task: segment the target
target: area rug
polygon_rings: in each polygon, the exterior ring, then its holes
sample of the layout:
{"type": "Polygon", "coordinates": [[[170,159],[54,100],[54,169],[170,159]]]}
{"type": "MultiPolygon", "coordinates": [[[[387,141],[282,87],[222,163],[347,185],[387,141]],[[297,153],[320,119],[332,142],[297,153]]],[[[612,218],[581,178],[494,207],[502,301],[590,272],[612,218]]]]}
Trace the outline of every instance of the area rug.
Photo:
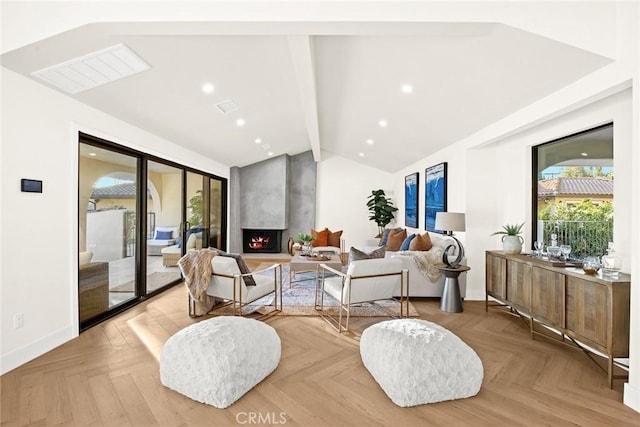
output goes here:
{"type": "MultiPolygon", "coordinates": [[[[290,286],[289,269],[289,264],[282,264],[282,287],[283,311],[277,315],[298,316],[318,316],[315,306],[316,294],[316,272],[297,273],[292,287],[290,286]]],[[[391,315],[398,316],[400,307],[399,301],[391,300],[384,300],[371,303],[364,303],[351,308],[351,317],[387,317],[391,315]]],[[[271,313],[274,309],[273,305],[274,295],[270,294],[244,307],[243,314],[257,313],[262,315],[271,313]]],[[[325,293],[324,298],[325,310],[334,315],[338,315],[339,302],[325,293]]],[[[222,315],[231,314],[232,310],[229,305],[211,309],[210,314],[222,315]]],[[[414,317],[420,316],[417,311],[409,301],[409,316],[414,317]]],[[[259,271],[272,265],[271,263],[262,263],[253,271],[259,271]]]]}
{"type": "MultiPolygon", "coordinates": [[[[147,292],[151,292],[176,280],[180,277],[177,271],[159,272],[154,272],[148,275],[146,283],[147,285],[147,292]]],[[[134,280],[129,282],[115,286],[109,289],[110,292],[123,292],[134,293],[134,280]]]]}

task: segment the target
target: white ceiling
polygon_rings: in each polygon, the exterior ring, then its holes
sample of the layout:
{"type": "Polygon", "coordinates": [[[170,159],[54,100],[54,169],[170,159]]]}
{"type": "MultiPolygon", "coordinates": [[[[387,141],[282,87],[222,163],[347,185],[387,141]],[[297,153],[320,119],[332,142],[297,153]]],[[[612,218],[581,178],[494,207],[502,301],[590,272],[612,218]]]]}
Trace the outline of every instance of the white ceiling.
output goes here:
{"type": "Polygon", "coordinates": [[[229,166],[242,166],[286,153],[292,155],[313,149],[317,161],[325,151],[392,173],[476,132],[486,126],[610,63],[611,59],[544,37],[498,23],[339,23],[208,24],[204,23],[108,23],[87,25],[3,54],[2,65],[33,79],[30,73],[123,42],[151,66],[150,70],[70,96],[82,102],[229,166]],[[240,108],[225,116],[214,105],[230,99],[240,108]],[[204,94],[200,87],[208,81],[216,87],[212,94],[204,94]],[[414,93],[406,94],[399,90],[403,84],[412,84],[414,93]],[[239,117],[247,121],[241,128],[234,124],[239,117]],[[382,118],[388,122],[386,129],[377,125],[382,118]]]}

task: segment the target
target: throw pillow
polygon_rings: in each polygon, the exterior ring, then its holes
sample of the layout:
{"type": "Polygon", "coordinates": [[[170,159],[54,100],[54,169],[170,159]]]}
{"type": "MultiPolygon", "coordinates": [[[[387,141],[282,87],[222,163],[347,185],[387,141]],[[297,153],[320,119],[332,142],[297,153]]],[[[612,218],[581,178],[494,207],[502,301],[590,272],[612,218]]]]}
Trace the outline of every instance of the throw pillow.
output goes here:
{"type": "Polygon", "coordinates": [[[426,233],[422,235],[417,235],[411,242],[409,246],[409,251],[429,251],[433,246],[429,235],[430,234],[426,233]]]}
{"type": "Polygon", "coordinates": [[[385,258],[385,247],[379,248],[369,253],[366,253],[355,248],[351,246],[348,260],[350,264],[353,261],[369,259],[381,258],[385,258]]]}
{"type": "Polygon", "coordinates": [[[172,239],[172,231],[156,231],[155,240],[168,240],[172,239]]]}
{"type": "Polygon", "coordinates": [[[398,251],[404,240],[406,239],[407,235],[406,229],[401,229],[401,231],[392,231],[389,235],[386,246],[386,251],[398,251]]]}
{"type": "Polygon", "coordinates": [[[311,233],[313,237],[314,233],[316,235],[316,239],[312,241],[312,246],[315,247],[324,246],[328,246],[328,239],[329,231],[326,227],[325,229],[321,231],[317,231],[313,229],[312,229],[311,233]]]}
{"type": "Polygon", "coordinates": [[[409,246],[411,242],[416,236],[416,234],[412,234],[408,236],[402,243],[399,250],[402,251],[407,251],[409,250],[409,246]]]}
{"type": "Polygon", "coordinates": [[[328,245],[326,246],[331,246],[340,248],[341,246],[341,236],[343,232],[343,230],[332,232],[329,229],[328,236],[328,245]]]}
{"type": "MultiPolygon", "coordinates": [[[[232,253],[222,253],[218,255],[227,257],[234,258],[236,261],[241,274],[251,273],[245,261],[240,254],[232,253]]],[[[248,276],[244,276],[244,281],[247,286],[256,286],[255,279],[250,275],[248,276]]]]}
{"type": "Polygon", "coordinates": [[[379,246],[385,246],[387,242],[391,229],[385,229],[383,232],[382,237],[380,241],[379,246]]]}

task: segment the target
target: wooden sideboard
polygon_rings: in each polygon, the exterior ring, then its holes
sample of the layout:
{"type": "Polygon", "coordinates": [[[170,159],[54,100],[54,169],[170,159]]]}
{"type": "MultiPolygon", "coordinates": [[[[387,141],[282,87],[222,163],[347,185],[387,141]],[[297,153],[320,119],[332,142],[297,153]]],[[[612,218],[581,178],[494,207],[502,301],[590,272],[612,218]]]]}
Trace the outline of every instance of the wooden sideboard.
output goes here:
{"type": "Polygon", "coordinates": [[[597,350],[608,358],[607,371],[610,388],[614,378],[626,378],[626,376],[614,375],[614,358],[626,358],[629,354],[630,290],[630,275],[620,274],[619,279],[610,280],[598,275],[586,275],[582,269],[555,267],[548,262],[525,254],[506,254],[501,251],[486,251],[486,310],[488,310],[490,297],[509,307],[528,321],[532,338],[541,331],[535,329],[537,324],[545,325],[559,332],[563,341],[567,337],[584,350],[597,350]]]}

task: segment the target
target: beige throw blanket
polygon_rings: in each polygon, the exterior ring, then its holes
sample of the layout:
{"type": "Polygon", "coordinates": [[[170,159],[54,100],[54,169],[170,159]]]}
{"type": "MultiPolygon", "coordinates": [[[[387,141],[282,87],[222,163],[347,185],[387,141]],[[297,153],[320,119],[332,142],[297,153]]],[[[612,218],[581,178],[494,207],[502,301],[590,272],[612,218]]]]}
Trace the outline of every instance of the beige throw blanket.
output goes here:
{"type": "MultiPolygon", "coordinates": [[[[211,259],[217,255],[217,251],[206,249],[200,250],[193,250],[188,252],[178,261],[178,265],[184,277],[185,283],[191,296],[196,302],[196,307],[205,313],[211,310],[215,302],[215,298],[206,294],[206,291],[211,279],[212,273],[211,259]]],[[[202,314],[196,312],[195,314],[202,314]]]]}
{"type": "Polygon", "coordinates": [[[434,246],[428,251],[403,251],[398,253],[412,257],[419,271],[424,277],[432,282],[436,282],[442,274],[440,270],[434,265],[442,263],[442,256],[445,249],[439,246],[434,246]]]}

